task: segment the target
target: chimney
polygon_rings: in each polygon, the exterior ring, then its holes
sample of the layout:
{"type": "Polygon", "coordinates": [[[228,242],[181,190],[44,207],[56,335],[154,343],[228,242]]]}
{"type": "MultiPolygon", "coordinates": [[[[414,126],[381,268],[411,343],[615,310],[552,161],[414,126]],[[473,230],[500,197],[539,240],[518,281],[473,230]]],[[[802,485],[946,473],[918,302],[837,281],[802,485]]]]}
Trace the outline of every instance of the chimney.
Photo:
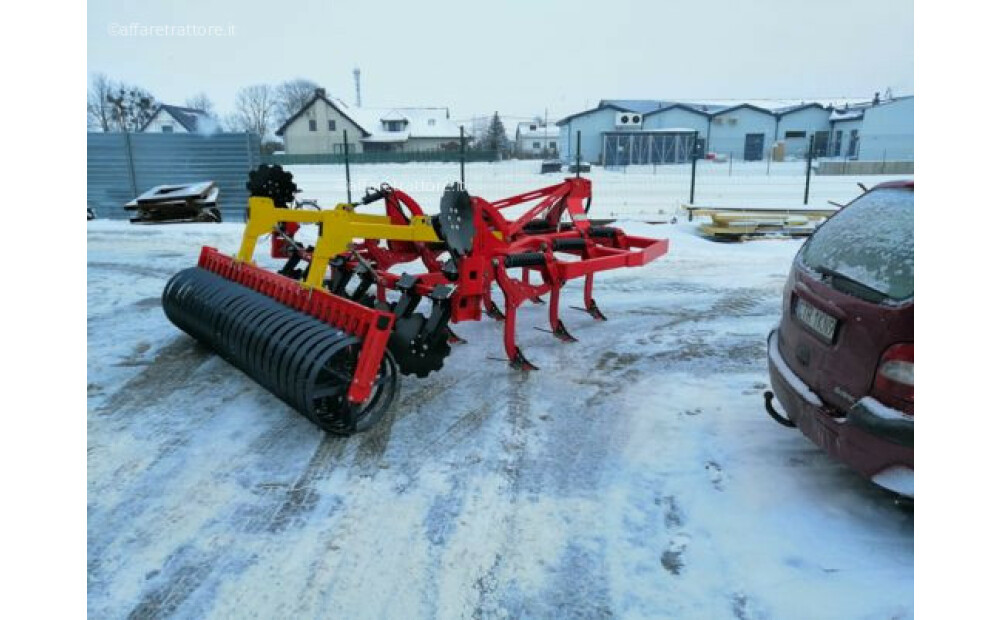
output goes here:
{"type": "Polygon", "coordinates": [[[316,95],[326,98],[326,92],[325,88],[317,88],[315,91],[316,95]]]}
{"type": "Polygon", "coordinates": [[[362,107],[361,92],[361,72],[360,68],[356,67],[353,70],[353,75],[355,84],[356,98],[356,107],[362,107]]]}

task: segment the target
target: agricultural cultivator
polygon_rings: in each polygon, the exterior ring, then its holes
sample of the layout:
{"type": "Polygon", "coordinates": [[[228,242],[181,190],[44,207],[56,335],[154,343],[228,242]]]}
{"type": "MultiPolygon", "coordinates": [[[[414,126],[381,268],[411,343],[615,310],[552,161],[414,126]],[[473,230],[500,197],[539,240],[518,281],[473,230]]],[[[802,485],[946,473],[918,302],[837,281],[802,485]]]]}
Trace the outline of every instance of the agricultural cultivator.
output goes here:
{"type": "Polygon", "coordinates": [[[290,174],[277,166],[262,166],[251,174],[248,220],[238,253],[231,258],[210,247],[202,248],[198,266],[179,272],[168,282],[163,294],[164,312],[175,325],[202,342],[329,433],[346,434],[371,428],[392,404],[397,392],[399,374],[423,377],[441,368],[453,345],[463,342],[450,325],[489,317],[504,322],[504,346],[510,366],[518,370],[535,370],[515,341],[518,310],[525,302],[547,303],[550,332],[561,341],[575,341],[560,316],[560,290],[569,279],[584,278],[582,309],[593,319],[606,320],[592,295],[595,272],[643,265],[667,252],[668,241],[631,236],[618,228],[594,225],[588,217],[592,186],[587,178],[569,178],[561,183],[494,202],[470,194],[458,183],[445,187],[439,214],[429,217],[411,196],[386,184],[368,191],[360,202],[340,204],[329,210],[293,208],[297,188],[290,174]],[[271,256],[285,261],[276,274],[254,264],[252,255],[260,237],[269,235],[271,256]],[[316,244],[307,246],[295,238],[302,225],[318,225],[316,244]],[[361,214],[360,207],[383,202],[384,215],[361,214]],[[508,219],[505,210],[527,204],[522,214],[508,219]],[[499,306],[494,299],[494,283],[503,297],[499,306]]]}

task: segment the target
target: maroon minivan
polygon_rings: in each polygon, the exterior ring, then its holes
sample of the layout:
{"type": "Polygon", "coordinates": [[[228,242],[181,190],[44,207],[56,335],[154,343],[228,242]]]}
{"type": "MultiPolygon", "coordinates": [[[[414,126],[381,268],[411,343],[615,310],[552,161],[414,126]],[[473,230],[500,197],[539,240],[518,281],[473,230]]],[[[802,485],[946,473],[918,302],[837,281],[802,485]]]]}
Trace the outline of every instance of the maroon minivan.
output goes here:
{"type": "Polygon", "coordinates": [[[914,184],[912,180],[880,184],[851,202],[817,229],[798,252],[784,290],[781,322],[768,338],[769,371],[773,392],[765,392],[765,408],[778,423],[797,427],[822,449],[875,483],[901,495],[913,497],[914,473],[914,184]],[[787,415],[782,415],[771,402],[775,396],[787,415]]]}

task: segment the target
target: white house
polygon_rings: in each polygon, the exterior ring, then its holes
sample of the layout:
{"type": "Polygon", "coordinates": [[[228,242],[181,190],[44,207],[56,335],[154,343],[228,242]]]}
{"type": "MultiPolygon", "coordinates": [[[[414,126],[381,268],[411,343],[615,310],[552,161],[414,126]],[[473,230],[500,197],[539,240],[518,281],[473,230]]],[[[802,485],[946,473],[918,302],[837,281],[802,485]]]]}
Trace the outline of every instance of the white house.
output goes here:
{"type": "Polygon", "coordinates": [[[913,96],[884,101],[872,100],[837,105],[815,102],[759,101],[734,104],[677,102],[650,100],[601,100],[597,107],[564,118],[555,124],[560,128],[559,146],[563,159],[570,160],[575,157],[577,131],[580,135],[581,157],[587,161],[609,165],[673,163],[689,161],[696,141],[706,153],[716,153],[747,161],[757,161],[769,157],[772,148],[782,143],[785,158],[805,158],[812,139],[816,156],[870,159],[913,159],[913,96]]]}
{"type": "Polygon", "coordinates": [[[344,146],[343,132],[347,130],[347,144],[350,152],[403,152],[458,149],[460,145],[460,126],[451,120],[448,108],[433,107],[363,108],[349,106],[340,100],[327,97],[324,89],[318,89],[312,98],[277,130],[276,134],[285,140],[285,154],[309,154],[342,153],[344,146]]]}
{"type": "Polygon", "coordinates": [[[515,151],[520,154],[531,155],[547,155],[558,156],[559,129],[556,125],[535,121],[518,123],[515,132],[515,151]]]}
{"type": "Polygon", "coordinates": [[[218,124],[216,120],[202,110],[163,104],[157,110],[149,121],[141,128],[139,132],[152,133],[212,133],[218,129],[218,124]]]}

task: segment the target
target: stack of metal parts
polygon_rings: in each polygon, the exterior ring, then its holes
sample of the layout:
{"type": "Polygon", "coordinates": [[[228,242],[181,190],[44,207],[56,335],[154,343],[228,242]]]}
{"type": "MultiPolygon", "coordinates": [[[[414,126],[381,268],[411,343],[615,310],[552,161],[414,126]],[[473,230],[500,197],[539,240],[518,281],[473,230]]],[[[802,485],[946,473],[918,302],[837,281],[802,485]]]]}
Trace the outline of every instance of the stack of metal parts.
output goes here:
{"type": "Polygon", "coordinates": [[[136,212],[136,216],[130,219],[131,223],[151,224],[168,223],[211,222],[217,223],[222,221],[221,213],[217,206],[219,194],[219,190],[214,181],[204,181],[196,183],[181,185],[163,185],[155,186],[129,202],[124,206],[125,210],[136,212]]]}

